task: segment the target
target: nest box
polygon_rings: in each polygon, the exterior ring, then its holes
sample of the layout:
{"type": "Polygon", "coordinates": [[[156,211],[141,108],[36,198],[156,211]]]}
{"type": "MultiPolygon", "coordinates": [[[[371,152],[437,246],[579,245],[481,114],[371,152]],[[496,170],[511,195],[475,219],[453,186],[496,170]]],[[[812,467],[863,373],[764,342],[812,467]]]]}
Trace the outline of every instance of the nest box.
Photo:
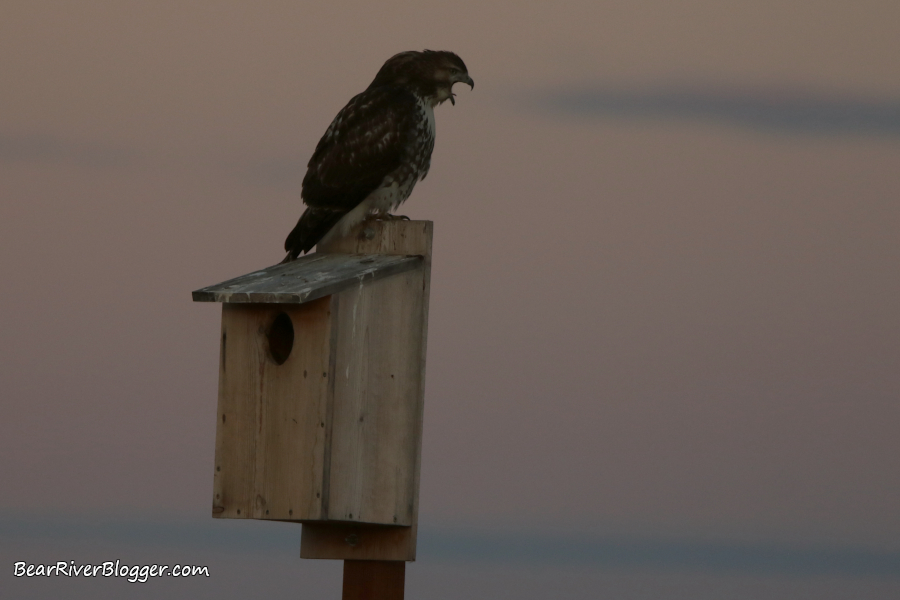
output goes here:
{"type": "Polygon", "coordinates": [[[309,558],[414,560],[421,447],[432,228],[431,221],[391,221],[370,223],[361,234],[335,240],[313,254],[192,292],[194,301],[222,302],[218,402],[212,516],[219,518],[246,518],[302,522],[301,556],[309,558]]]}

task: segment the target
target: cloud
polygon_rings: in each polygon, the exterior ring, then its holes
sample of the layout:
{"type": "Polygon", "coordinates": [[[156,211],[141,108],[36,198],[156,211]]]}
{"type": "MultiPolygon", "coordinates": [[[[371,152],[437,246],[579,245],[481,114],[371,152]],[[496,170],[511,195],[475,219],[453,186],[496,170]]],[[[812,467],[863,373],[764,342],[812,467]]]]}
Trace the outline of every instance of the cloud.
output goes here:
{"type": "Polygon", "coordinates": [[[773,543],[706,542],[684,540],[536,533],[511,533],[489,534],[472,531],[455,532],[426,529],[420,532],[419,552],[438,560],[485,562],[500,562],[518,564],[590,565],[613,568],[628,567],[633,568],[805,576],[826,575],[900,577],[900,552],[875,550],[851,546],[796,546],[773,543]]]}
{"type": "Polygon", "coordinates": [[[187,165],[196,172],[210,174],[220,178],[222,174],[252,186],[297,190],[306,168],[301,168],[305,163],[298,157],[270,157],[246,156],[239,160],[232,158],[223,161],[213,148],[193,153],[188,160],[174,155],[140,149],[140,140],[135,140],[135,147],[127,147],[89,140],[77,140],[56,135],[30,133],[24,134],[13,134],[0,131],[0,163],[29,163],[47,166],[65,166],[90,169],[105,168],[144,168],[157,172],[183,168],[187,165]]]}
{"type": "MultiPolygon", "coordinates": [[[[694,571],[803,576],[837,576],[900,578],[900,552],[841,545],[831,546],[791,546],[775,543],[702,542],[683,540],[617,537],[583,534],[528,532],[484,532],[473,530],[426,528],[419,531],[419,558],[439,562],[501,563],[523,565],[561,565],[694,571]]],[[[16,545],[35,540],[50,545],[66,540],[87,545],[111,541],[129,547],[146,546],[276,554],[295,553],[299,545],[299,527],[277,523],[262,523],[251,520],[214,520],[207,518],[116,518],[93,516],[42,516],[21,514],[0,517],[0,537],[16,545]]]]}
{"type": "Polygon", "coordinates": [[[719,122],[760,131],[792,134],[837,136],[854,135],[900,138],[900,98],[872,99],[795,91],[786,89],[732,89],[696,86],[678,86],[636,90],[584,86],[566,88],[536,94],[536,103],[541,109],[583,117],[608,118],[654,118],[719,122]]]}
{"type": "Polygon", "coordinates": [[[110,543],[133,547],[148,546],[178,548],[212,549],[239,552],[252,548],[254,552],[295,552],[299,545],[299,527],[279,527],[271,522],[260,526],[260,521],[238,519],[220,520],[170,517],[120,518],[85,514],[64,517],[21,514],[14,518],[0,516],[0,536],[9,542],[20,543],[37,541],[51,545],[65,541],[81,543],[87,547],[98,543],[110,543]]]}
{"type": "Polygon", "coordinates": [[[49,135],[31,134],[19,135],[0,132],[0,162],[62,163],[85,167],[120,167],[132,164],[138,156],[135,152],[130,150],[102,144],[88,142],[67,140],[63,138],[49,135]]]}

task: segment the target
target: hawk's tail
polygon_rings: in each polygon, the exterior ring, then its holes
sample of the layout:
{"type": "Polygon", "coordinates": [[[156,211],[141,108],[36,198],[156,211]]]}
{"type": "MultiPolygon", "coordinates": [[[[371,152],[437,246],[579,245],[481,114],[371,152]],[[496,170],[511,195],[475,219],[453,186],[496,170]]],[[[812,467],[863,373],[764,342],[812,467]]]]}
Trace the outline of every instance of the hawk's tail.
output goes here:
{"type": "Polygon", "coordinates": [[[301,254],[309,251],[337,224],[346,213],[346,211],[323,208],[316,208],[310,207],[305,210],[298,222],[285,241],[284,248],[288,253],[283,262],[288,262],[295,259],[301,254]]]}

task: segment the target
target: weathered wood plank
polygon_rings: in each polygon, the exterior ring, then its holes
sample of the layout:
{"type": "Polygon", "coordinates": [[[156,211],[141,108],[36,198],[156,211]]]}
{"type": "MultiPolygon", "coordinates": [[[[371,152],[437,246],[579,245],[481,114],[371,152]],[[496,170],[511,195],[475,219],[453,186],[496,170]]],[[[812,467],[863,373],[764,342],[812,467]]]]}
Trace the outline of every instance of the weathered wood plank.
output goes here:
{"type": "Polygon", "coordinates": [[[388,255],[373,253],[336,254],[314,253],[285,264],[280,264],[194,291],[192,295],[194,301],[233,303],[300,303],[312,301],[362,283],[372,281],[418,268],[422,262],[422,257],[411,255],[388,255]]]}
{"type": "Polygon", "coordinates": [[[415,528],[384,525],[354,524],[327,522],[304,522],[302,527],[301,548],[301,558],[316,559],[393,560],[410,561],[415,559],[415,528]]]}
{"type": "Polygon", "coordinates": [[[327,406],[329,390],[329,346],[331,342],[331,297],[302,305],[252,304],[223,304],[219,400],[217,425],[213,512],[215,517],[299,520],[323,518],[327,406]],[[289,315],[295,332],[291,353],[280,366],[269,352],[266,334],[277,316],[282,313],[289,315]]]}
{"type": "Polygon", "coordinates": [[[320,254],[335,252],[423,256],[420,268],[377,283],[341,291],[337,310],[334,409],[329,448],[330,468],[328,519],[369,523],[395,523],[406,527],[362,527],[367,542],[359,547],[347,543],[342,525],[304,523],[302,556],[308,558],[361,558],[385,560],[415,560],[419,486],[432,228],[431,222],[401,222],[368,223],[369,235],[354,234],[318,248],[320,254]]]}
{"type": "Polygon", "coordinates": [[[254,517],[271,519],[324,518],[324,460],[329,389],[331,376],[328,349],[331,343],[332,299],[327,297],[304,305],[277,305],[272,308],[277,312],[284,311],[292,320],[295,332],[293,348],[285,363],[278,365],[270,359],[265,362],[263,389],[267,403],[264,462],[257,465],[257,473],[264,473],[264,480],[258,483],[254,517]]]}
{"type": "Polygon", "coordinates": [[[329,518],[335,520],[412,525],[416,436],[419,409],[418,392],[421,333],[421,272],[414,271],[340,293],[338,318],[334,416],[332,427],[329,518]]]}
{"type": "MultiPolygon", "coordinates": [[[[248,354],[253,350],[237,340],[255,335],[254,329],[259,326],[258,315],[239,311],[223,306],[220,345],[219,393],[218,402],[212,512],[213,517],[230,518],[248,518],[253,497],[254,469],[256,461],[257,441],[253,425],[258,419],[259,402],[254,391],[259,388],[258,372],[248,368],[251,358],[248,354]]],[[[245,307],[246,311],[255,307],[245,307]]]]}

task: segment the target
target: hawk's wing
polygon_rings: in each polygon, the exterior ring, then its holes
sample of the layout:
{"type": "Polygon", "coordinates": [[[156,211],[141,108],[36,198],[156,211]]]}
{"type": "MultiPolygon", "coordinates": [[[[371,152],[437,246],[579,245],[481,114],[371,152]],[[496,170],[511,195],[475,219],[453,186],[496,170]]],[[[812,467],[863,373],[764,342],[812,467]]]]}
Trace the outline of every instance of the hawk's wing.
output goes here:
{"type": "Polygon", "coordinates": [[[302,199],[308,207],[285,242],[285,249],[293,257],[312,248],[343,216],[358,205],[383,183],[385,176],[395,171],[409,158],[419,118],[417,101],[411,93],[400,88],[386,86],[366,90],[352,99],[337,115],[319,142],[308,164],[308,169],[302,184],[302,199]]]}

